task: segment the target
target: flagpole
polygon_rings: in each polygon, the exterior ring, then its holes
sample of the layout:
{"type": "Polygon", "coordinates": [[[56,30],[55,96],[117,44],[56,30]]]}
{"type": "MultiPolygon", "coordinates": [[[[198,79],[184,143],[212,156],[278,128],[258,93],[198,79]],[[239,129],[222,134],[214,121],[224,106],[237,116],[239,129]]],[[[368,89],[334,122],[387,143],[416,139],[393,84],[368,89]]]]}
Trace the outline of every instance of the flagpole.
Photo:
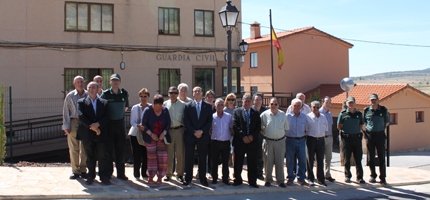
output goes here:
{"type": "Polygon", "coordinates": [[[270,23],[270,39],[271,55],[271,62],[272,78],[272,97],[275,97],[274,82],[274,78],[273,61],[273,38],[272,38],[273,36],[272,31],[274,31],[273,28],[272,24],[272,20],[271,9],[269,9],[270,23]]]}

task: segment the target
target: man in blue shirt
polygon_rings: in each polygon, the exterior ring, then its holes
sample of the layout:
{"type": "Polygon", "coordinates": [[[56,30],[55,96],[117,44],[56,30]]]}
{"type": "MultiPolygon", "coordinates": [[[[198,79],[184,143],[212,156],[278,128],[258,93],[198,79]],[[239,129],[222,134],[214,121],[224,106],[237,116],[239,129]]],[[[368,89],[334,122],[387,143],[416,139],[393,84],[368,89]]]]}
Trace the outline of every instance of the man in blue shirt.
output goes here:
{"type": "Polygon", "coordinates": [[[297,176],[299,185],[308,185],[305,180],[306,162],[306,156],[305,131],[309,120],[308,116],[300,111],[302,107],[302,103],[298,98],[292,100],[292,108],[293,112],[287,113],[287,118],[289,126],[289,130],[285,131],[286,139],[286,149],[287,167],[288,177],[287,185],[293,185],[296,176],[293,169],[294,158],[294,154],[297,154],[298,164],[299,166],[297,176]]]}
{"type": "Polygon", "coordinates": [[[330,109],[331,105],[331,98],[327,96],[323,98],[323,104],[319,111],[321,113],[326,117],[328,124],[328,129],[325,133],[325,157],[325,170],[324,175],[325,173],[325,179],[331,182],[333,182],[336,180],[331,176],[330,169],[332,156],[333,144],[332,130],[333,120],[332,114],[329,109],[330,109]]]}
{"type": "Polygon", "coordinates": [[[341,112],[338,118],[337,127],[341,131],[341,135],[342,143],[341,147],[344,153],[345,179],[345,183],[350,183],[352,175],[350,170],[351,162],[351,157],[353,153],[356,164],[357,182],[363,184],[366,182],[363,179],[363,170],[361,162],[362,158],[362,140],[363,136],[361,132],[364,123],[362,114],[359,110],[355,109],[355,105],[356,105],[354,97],[347,97],[347,104],[348,108],[344,111],[341,112]]]}

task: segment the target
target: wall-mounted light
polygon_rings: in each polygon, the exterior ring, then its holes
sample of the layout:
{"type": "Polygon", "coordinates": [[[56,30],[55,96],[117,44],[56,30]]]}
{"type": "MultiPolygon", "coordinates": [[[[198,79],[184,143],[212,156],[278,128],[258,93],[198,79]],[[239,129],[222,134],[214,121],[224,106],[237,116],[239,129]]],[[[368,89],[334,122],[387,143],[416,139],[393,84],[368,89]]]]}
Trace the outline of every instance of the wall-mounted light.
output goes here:
{"type": "Polygon", "coordinates": [[[121,51],[122,60],[120,64],[120,69],[123,70],[125,69],[125,63],[123,61],[123,55],[124,53],[125,52],[121,51]]]}

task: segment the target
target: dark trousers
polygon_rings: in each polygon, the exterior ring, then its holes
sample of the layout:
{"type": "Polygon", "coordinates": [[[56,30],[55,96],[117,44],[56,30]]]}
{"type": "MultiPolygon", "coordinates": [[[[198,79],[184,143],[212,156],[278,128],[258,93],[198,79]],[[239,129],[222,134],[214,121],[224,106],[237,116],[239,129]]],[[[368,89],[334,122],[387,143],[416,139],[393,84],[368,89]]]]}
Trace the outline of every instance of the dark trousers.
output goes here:
{"type": "Polygon", "coordinates": [[[237,183],[241,184],[243,181],[241,176],[243,167],[245,152],[247,156],[248,177],[248,181],[250,185],[255,185],[258,174],[257,173],[257,159],[258,151],[262,150],[257,147],[248,147],[250,146],[246,144],[242,144],[240,145],[236,145],[234,148],[235,153],[234,170],[234,174],[235,178],[234,182],[237,183]]]}
{"type": "Polygon", "coordinates": [[[377,176],[375,169],[375,148],[376,150],[378,155],[379,163],[380,177],[379,175],[380,180],[385,181],[386,173],[385,153],[385,149],[386,137],[384,131],[383,131],[379,133],[370,133],[370,134],[366,141],[367,141],[367,146],[368,154],[367,158],[371,173],[371,177],[376,178],[377,176]]]}
{"type": "Polygon", "coordinates": [[[212,162],[212,173],[213,180],[217,180],[218,178],[218,160],[221,155],[222,163],[222,180],[224,181],[228,181],[229,177],[229,171],[228,162],[230,151],[230,140],[224,141],[222,141],[212,140],[211,146],[212,162]]]}
{"type": "Polygon", "coordinates": [[[108,124],[108,139],[107,146],[108,152],[107,150],[108,160],[108,166],[109,174],[112,175],[113,173],[113,160],[115,164],[117,171],[117,177],[120,176],[125,176],[124,154],[126,137],[125,128],[125,124],[124,119],[120,119],[122,120],[111,120],[108,124]],[[114,155],[115,155],[115,159],[114,159],[114,155]]]}
{"type": "MultiPolygon", "coordinates": [[[[344,153],[344,161],[345,173],[345,177],[351,178],[352,176],[350,169],[351,163],[351,158],[352,154],[353,154],[356,164],[356,169],[357,179],[363,179],[363,170],[361,161],[362,159],[362,137],[356,137],[358,136],[352,137],[347,137],[342,134],[342,149],[344,153]]],[[[361,132],[359,135],[361,136],[361,132]]]]}
{"type": "Polygon", "coordinates": [[[86,162],[88,170],[88,178],[86,179],[95,179],[96,175],[96,169],[95,171],[97,159],[99,164],[98,166],[99,170],[99,174],[100,180],[105,180],[110,178],[109,174],[107,174],[107,160],[106,147],[104,143],[95,141],[82,141],[85,151],[87,158],[86,162]]]}
{"type": "Polygon", "coordinates": [[[317,169],[316,173],[318,181],[323,183],[325,182],[324,175],[324,164],[323,159],[324,161],[325,146],[325,142],[324,137],[318,138],[308,136],[306,141],[308,152],[308,159],[309,159],[307,163],[308,167],[307,171],[308,173],[307,177],[310,181],[314,182],[315,181],[315,177],[313,171],[314,161],[316,155],[317,165],[317,169]]]}
{"type": "Polygon", "coordinates": [[[258,140],[259,146],[258,148],[261,149],[258,151],[257,158],[257,169],[258,177],[263,175],[264,164],[263,153],[263,147],[262,149],[264,137],[263,134],[259,134],[258,140]]]}
{"type": "MultiPolygon", "coordinates": [[[[202,182],[207,181],[206,176],[206,159],[208,151],[208,145],[206,144],[202,144],[197,142],[198,164],[199,178],[201,183],[202,182]]],[[[194,158],[195,148],[195,144],[185,144],[185,169],[186,173],[185,180],[187,182],[192,180],[193,172],[194,158]]]]}
{"type": "Polygon", "coordinates": [[[147,177],[146,173],[147,169],[147,150],[145,146],[139,145],[138,141],[136,136],[130,136],[131,143],[133,152],[134,166],[134,177],[139,178],[141,173],[142,177],[147,177]]]}

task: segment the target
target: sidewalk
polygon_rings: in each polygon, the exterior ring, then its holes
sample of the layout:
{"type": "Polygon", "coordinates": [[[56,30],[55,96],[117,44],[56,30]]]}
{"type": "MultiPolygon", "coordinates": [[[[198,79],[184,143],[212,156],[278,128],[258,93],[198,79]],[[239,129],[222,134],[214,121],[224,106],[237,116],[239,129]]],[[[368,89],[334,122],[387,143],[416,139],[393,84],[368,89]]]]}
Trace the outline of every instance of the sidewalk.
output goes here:
{"type": "MultiPolygon", "coordinates": [[[[244,170],[242,176],[244,180],[244,184],[240,186],[228,186],[224,184],[219,179],[217,184],[213,184],[209,181],[209,187],[205,187],[200,184],[199,180],[193,179],[192,184],[185,186],[179,183],[174,179],[170,182],[164,182],[160,185],[156,184],[148,185],[146,180],[136,180],[133,176],[133,168],[126,168],[126,174],[130,180],[124,181],[113,177],[111,181],[112,185],[108,186],[102,185],[97,178],[93,184],[89,186],[86,185],[84,179],[72,180],[68,178],[71,173],[71,169],[63,167],[0,167],[0,199],[96,199],[100,198],[107,199],[157,198],[164,197],[190,196],[207,195],[226,195],[256,193],[279,192],[327,190],[333,190],[359,188],[366,188],[381,187],[380,183],[370,184],[358,184],[354,182],[357,177],[352,176],[353,183],[344,183],[343,167],[337,166],[332,166],[332,176],[337,180],[333,183],[327,181],[328,187],[314,186],[303,186],[295,185],[284,188],[280,188],[276,186],[264,187],[264,181],[258,180],[257,184],[261,187],[257,189],[247,186],[247,171],[244,170]]],[[[430,183],[430,171],[415,169],[396,167],[387,167],[387,176],[388,186],[397,186],[430,183]]],[[[364,166],[364,177],[367,182],[370,174],[369,168],[364,166]]],[[[233,168],[230,168],[230,176],[232,176],[233,168]]],[[[351,167],[352,172],[355,172],[355,167],[351,167]]],[[[193,175],[197,170],[195,167],[193,175]]],[[[221,175],[221,171],[219,171],[219,176],[221,175]]]]}

